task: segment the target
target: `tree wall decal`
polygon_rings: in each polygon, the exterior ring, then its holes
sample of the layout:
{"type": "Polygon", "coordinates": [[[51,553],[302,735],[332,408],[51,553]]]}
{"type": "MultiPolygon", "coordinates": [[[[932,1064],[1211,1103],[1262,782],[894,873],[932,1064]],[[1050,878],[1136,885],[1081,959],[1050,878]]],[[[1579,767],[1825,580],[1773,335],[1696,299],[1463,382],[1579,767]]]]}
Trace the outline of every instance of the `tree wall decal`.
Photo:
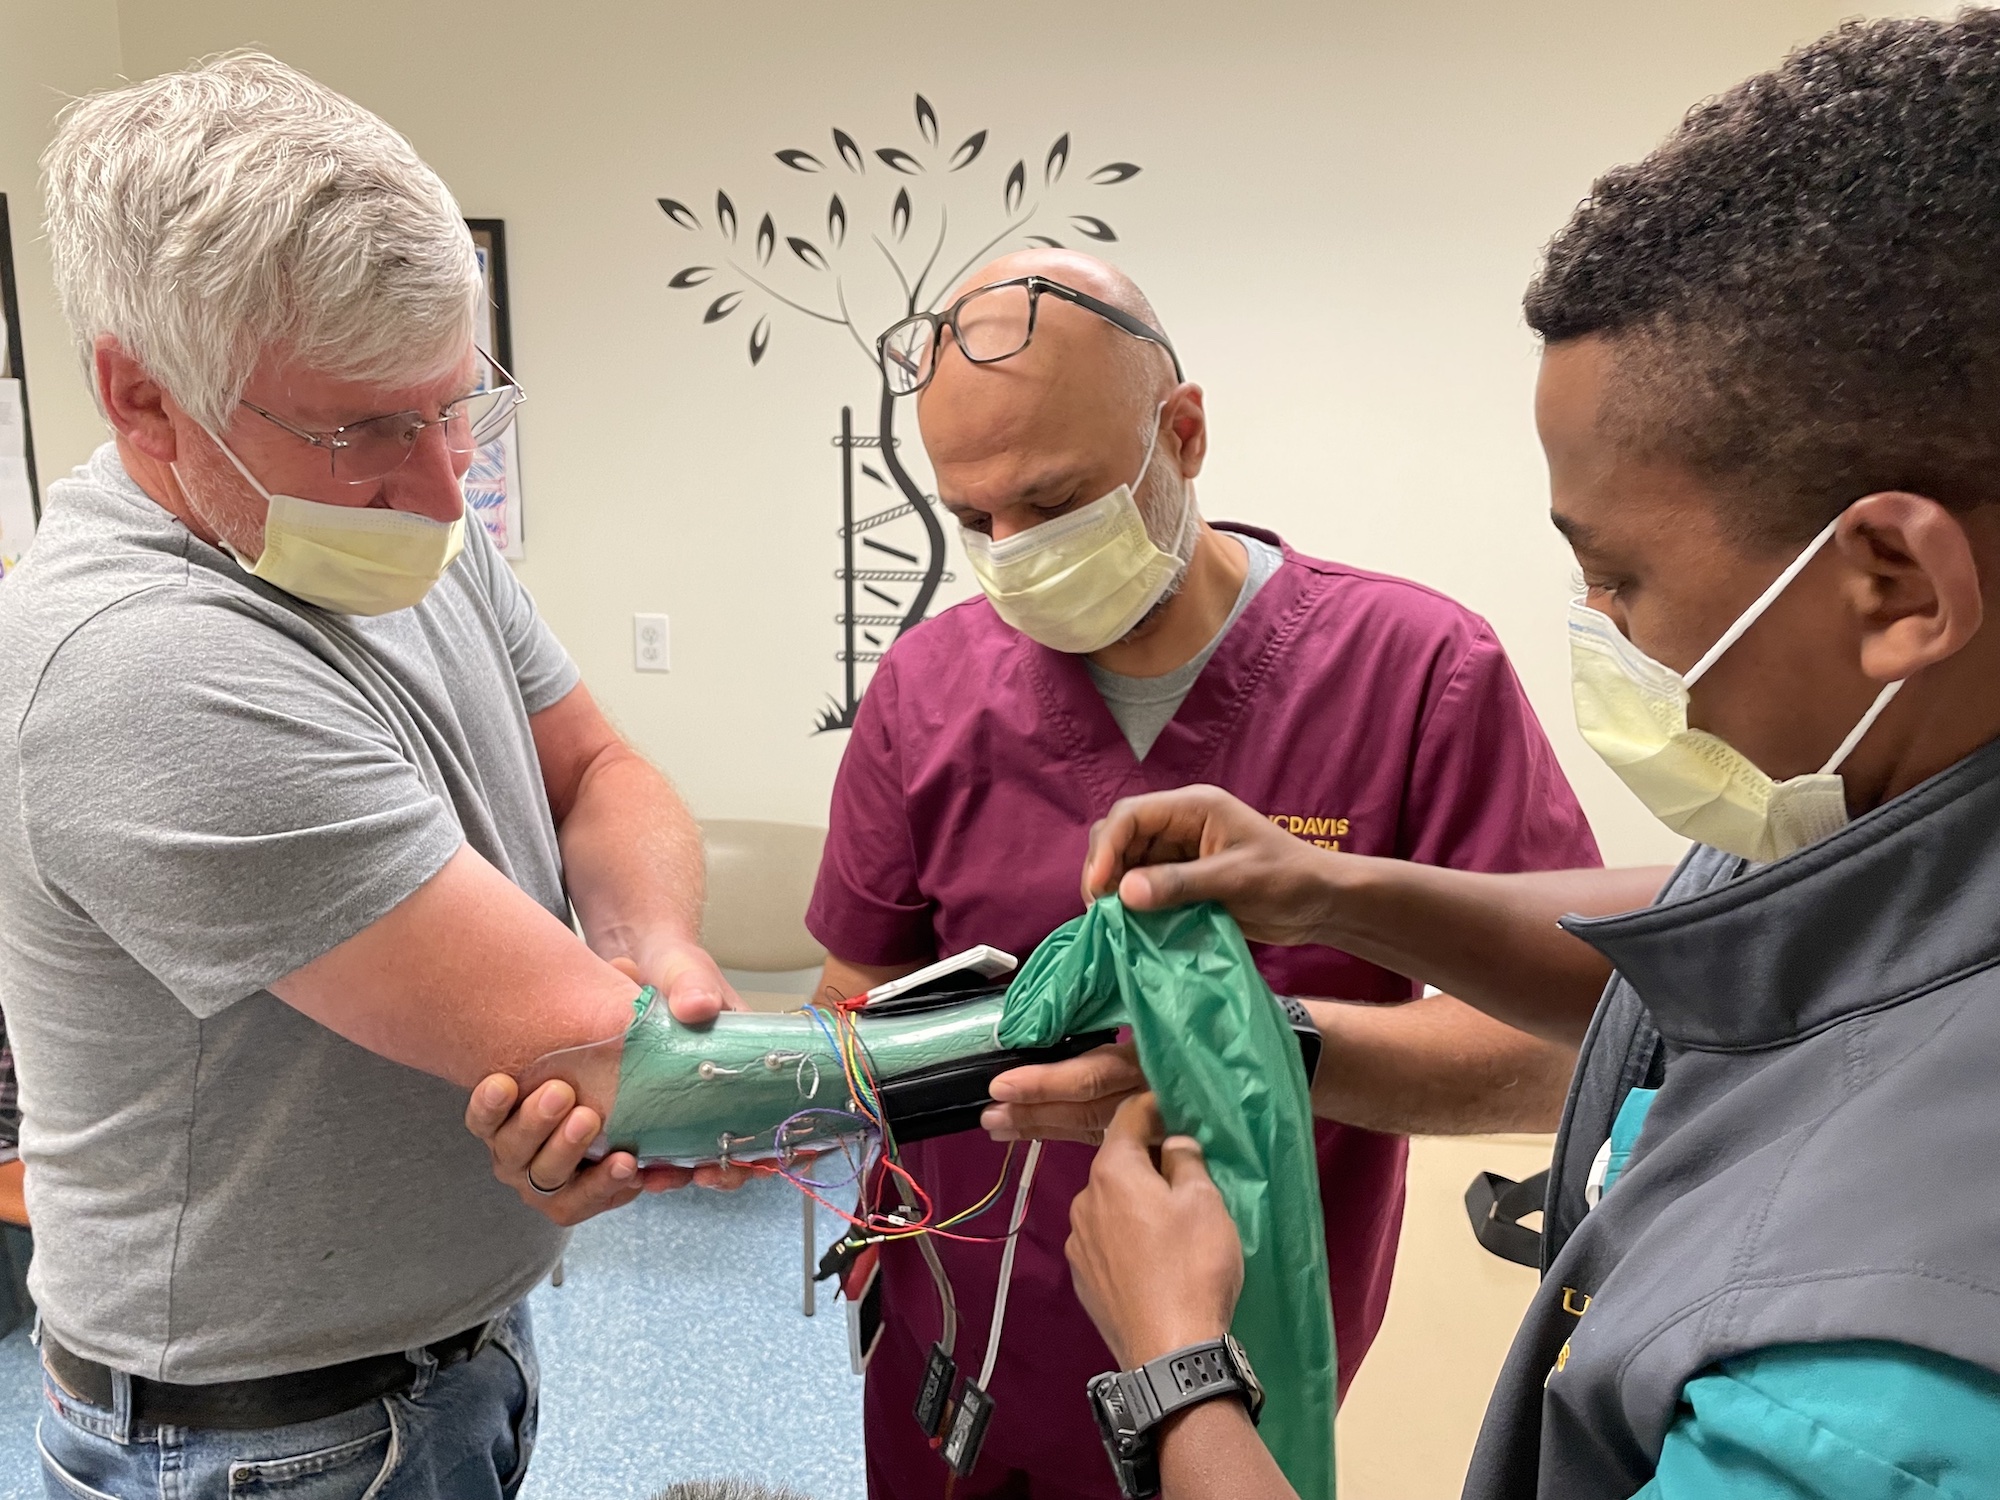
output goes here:
{"type": "Polygon", "coordinates": [[[698,208],[681,199],[660,197],[657,204],[673,226],[695,239],[694,259],[668,277],[670,289],[701,293],[701,323],[745,329],[743,347],[752,366],[760,365],[774,345],[774,319],[793,319],[845,337],[873,373],[877,389],[877,431],[858,435],[847,407],[835,443],[842,453],[842,645],[843,689],[817,716],[817,732],[851,727],[860,696],[856,667],[878,661],[890,640],[927,617],[945,572],[946,538],[931,496],[913,479],[898,456],[897,403],[876,363],[875,335],[902,316],[937,309],[947,291],[996,253],[1032,246],[1060,248],[1071,238],[1107,245],[1118,237],[1108,220],[1085,209],[1100,191],[1130,182],[1142,168],[1117,160],[1085,173],[1070,174],[1071,134],[1063,131],[1044,152],[1022,153],[1007,167],[986,127],[950,143],[934,106],[920,93],[914,98],[915,139],[867,148],[848,130],[830,127],[827,147],[779,149],[773,159],[791,175],[828,178],[827,197],[806,211],[792,182],[783,228],[774,209],[751,218],[725,189],[698,208]],[[857,474],[885,489],[886,509],[856,517],[857,474]],[[868,533],[912,519],[922,528],[915,552],[868,533]],[[857,565],[855,544],[908,566],[857,565]],[[857,587],[885,609],[857,602],[857,587]],[[879,452],[881,469],[856,453],[879,452]]]}

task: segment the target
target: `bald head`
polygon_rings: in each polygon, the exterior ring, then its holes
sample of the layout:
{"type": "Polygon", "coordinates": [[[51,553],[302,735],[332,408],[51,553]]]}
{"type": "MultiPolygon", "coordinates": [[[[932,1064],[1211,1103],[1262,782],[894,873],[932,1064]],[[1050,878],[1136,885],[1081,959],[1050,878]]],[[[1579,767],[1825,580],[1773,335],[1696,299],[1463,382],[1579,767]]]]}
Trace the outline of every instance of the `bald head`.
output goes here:
{"type": "MultiPolygon", "coordinates": [[[[1030,420],[1046,408],[1071,405],[1081,393],[1090,392],[1096,404],[1121,404],[1130,411],[1158,404],[1173,383],[1172,361],[1165,351],[1083,308],[1046,296],[1038,304],[1034,337],[1028,348],[1012,358],[992,365],[975,365],[947,338],[931,383],[920,398],[920,418],[926,429],[953,420],[963,408],[983,408],[989,420],[1030,420]]],[[[1070,250],[1038,249],[1005,255],[975,270],[946,296],[946,307],[980,287],[1037,274],[1094,297],[1158,329],[1157,315],[1139,288],[1122,271],[1090,255],[1070,250]]]]}
{"type": "MultiPolygon", "coordinates": [[[[1049,295],[1038,302],[1032,342],[1020,354],[992,364],[973,364],[946,334],[932,380],[917,398],[919,423],[944,502],[962,522],[1004,536],[1136,479],[1162,403],[1174,399],[1159,445],[1162,458],[1181,458],[1184,480],[1198,470],[1204,437],[1199,388],[1177,382],[1168,352],[1084,308],[1049,295]]],[[[1000,257],[967,276],[946,298],[945,306],[979,287],[1035,274],[1090,295],[1159,330],[1159,320],[1142,292],[1122,271],[1090,255],[1068,250],[1031,250],[1000,257]]]]}

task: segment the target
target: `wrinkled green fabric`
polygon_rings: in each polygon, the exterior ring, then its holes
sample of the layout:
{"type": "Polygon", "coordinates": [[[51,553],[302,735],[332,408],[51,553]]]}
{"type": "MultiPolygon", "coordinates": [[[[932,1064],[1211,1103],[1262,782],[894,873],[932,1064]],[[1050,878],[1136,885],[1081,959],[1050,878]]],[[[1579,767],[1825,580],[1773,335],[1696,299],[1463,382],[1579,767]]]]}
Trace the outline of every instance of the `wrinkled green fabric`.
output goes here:
{"type": "Polygon", "coordinates": [[[1336,1360],[1310,1101],[1297,1042],[1233,920],[1213,903],[1156,913],[1128,912],[1115,897],[1105,897],[1039,945],[1008,991],[999,1039],[1007,1047],[1040,1046],[1070,1035],[1128,1023],[1169,1132],[1194,1136],[1242,1238],[1246,1273],[1233,1327],[1268,1392],[1259,1432],[1302,1500],[1333,1500],[1333,1432],[1336,1398],[1336,1360]]]}

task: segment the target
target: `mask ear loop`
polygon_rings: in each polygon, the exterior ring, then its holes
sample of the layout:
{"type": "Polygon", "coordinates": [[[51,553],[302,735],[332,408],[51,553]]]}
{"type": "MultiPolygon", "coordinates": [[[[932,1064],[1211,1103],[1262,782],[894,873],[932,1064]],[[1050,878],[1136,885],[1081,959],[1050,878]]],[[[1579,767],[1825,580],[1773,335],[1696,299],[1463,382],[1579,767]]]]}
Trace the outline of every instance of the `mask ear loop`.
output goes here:
{"type": "Polygon", "coordinates": [[[1838,524],[1838,516],[1821,531],[1772,583],[1737,619],[1683,677],[1684,683],[1691,688],[1714,664],[1766,611],[1771,604],[1812,560],[1834,534],[1838,524]]]}
{"type": "MultiPolygon", "coordinates": [[[[1839,521],[1838,516],[1825,526],[1683,677],[1684,685],[1693,686],[1714,664],[1767,610],[1771,604],[1823,548],[1835,533],[1839,521]]],[[[1851,754],[1896,696],[1907,679],[1900,679],[1886,685],[1859,721],[1838,746],[1818,774],[1833,774],[1851,754]]]]}
{"type": "MultiPolygon", "coordinates": [[[[1198,531],[1198,517],[1183,476],[1181,496],[1181,513],[1171,553],[1184,571],[1191,560],[1190,531],[1198,531]]],[[[1161,428],[1160,419],[1169,403],[1163,400],[1156,408],[1151,438],[1139,473],[1128,488],[1136,507],[1140,487],[1146,479],[1156,453],[1161,428]]]]}
{"type": "Polygon", "coordinates": [[[1860,720],[1836,749],[1820,771],[1823,775],[1835,772],[1859,744],[1908,679],[1899,679],[1886,685],[1860,720]]]}
{"type": "Polygon", "coordinates": [[[239,473],[267,503],[273,502],[274,497],[264,484],[254,475],[221,437],[210,428],[203,426],[202,430],[231,463],[239,473]]]}

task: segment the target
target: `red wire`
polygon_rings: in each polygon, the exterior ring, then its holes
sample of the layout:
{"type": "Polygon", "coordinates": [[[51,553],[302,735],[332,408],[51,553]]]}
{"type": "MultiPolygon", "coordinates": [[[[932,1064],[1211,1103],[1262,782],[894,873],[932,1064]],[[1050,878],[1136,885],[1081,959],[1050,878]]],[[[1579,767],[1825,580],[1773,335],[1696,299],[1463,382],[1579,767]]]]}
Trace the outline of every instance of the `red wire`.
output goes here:
{"type": "MultiPolygon", "coordinates": [[[[773,1163],[741,1163],[741,1169],[762,1175],[782,1175],[805,1195],[854,1228],[878,1239],[895,1240],[927,1233],[964,1244],[1004,1244],[1008,1236],[978,1236],[957,1234],[934,1226],[936,1203],[918,1180],[896,1159],[894,1139],[884,1116],[864,1103],[843,1057],[843,1073],[855,1112],[877,1128],[884,1146],[875,1183],[864,1188],[859,1215],[848,1212],[831,1203],[803,1181],[773,1163]],[[891,1173],[906,1186],[921,1208],[913,1217],[895,1216],[900,1222],[891,1223],[879,1207],[882,1179],[891,1173]]],[[[872,1094],[879,1099],[880,1090],[870,1054],[861,1039],[853,1015],[868,1003],[865,994],[824,1006],[832,1012],[837,1053],[840,1030],[845,1027],[863,1078],[872,1094]]]]}

